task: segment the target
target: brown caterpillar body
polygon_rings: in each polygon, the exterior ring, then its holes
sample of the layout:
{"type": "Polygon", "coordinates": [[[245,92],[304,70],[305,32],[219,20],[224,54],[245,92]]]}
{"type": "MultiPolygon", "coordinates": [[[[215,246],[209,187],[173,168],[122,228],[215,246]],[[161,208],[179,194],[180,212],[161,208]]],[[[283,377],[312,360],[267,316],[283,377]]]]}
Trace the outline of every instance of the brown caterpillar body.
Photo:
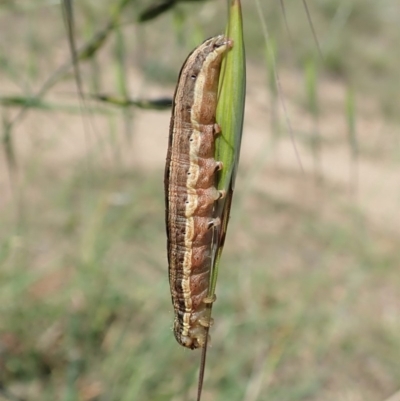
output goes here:
{"type": "Polygon", "coordinates": [[[213,219],[214,204],[223,194],[215,188],[216,171],[222,168],[222,163],[214,160],[215,137],[219,130],[215,117],[219,76],[222,59],[226,51],[233,46],[231,41],[221,35],[207,40],[190,54],[182,67],[175,93],[170,126],[169,141],[165,173],[166,220],[170,288],[175,313],[174,328],[175,337],[180,344],[191,349],[205,346],[207,332],[206,328],[212,323],[207,314],[206,304],[214,301],[207,298],[211,267],[212,227],[219,225],[219,218],[213,219]]]}

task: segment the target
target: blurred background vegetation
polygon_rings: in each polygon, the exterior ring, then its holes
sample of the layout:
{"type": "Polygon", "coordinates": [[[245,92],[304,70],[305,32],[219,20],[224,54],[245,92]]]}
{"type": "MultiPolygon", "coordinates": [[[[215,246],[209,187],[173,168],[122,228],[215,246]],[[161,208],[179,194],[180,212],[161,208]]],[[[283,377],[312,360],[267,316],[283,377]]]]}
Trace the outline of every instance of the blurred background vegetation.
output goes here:
{"type": "MultiPolygon", "coordinates": [[[[199,354],[179,347],[172,335],[172,309],[168,287],[164,219],[163,174],[169,123],[168,105],[180,67],[187,53],[205,38],[225,31],[226,1],[167,2],[168,12],[146,21],[153,4],[150,0],[84,0],[74,3],[75,30],[85,102],[78,97],[61,6],[59,0],[0,1],[0,102],[2,118],[0,176],[0,399],[88,401],[194,400],[199,354]]],[[[307,2],[321,52],[321,57],[302,1],[284,3],[263,1],[260,10],[255,2],[245,2],[243,10],[248,61],[248,87],[242,156],[230,226],[220,272],[204,391],[203,400],[288,401],[296,400],[371,401],[387,399],[400,389],[400,328],[399,181],[400,151],[398,109],[400,102],[399,4],[394,0],[317,0],[307,2]],[[304,170],[298,165],[288,131],[287,118],[292,126],[304,170]],[[274,75],[278,74],[287,113],[283,113],[274,75]]]]}

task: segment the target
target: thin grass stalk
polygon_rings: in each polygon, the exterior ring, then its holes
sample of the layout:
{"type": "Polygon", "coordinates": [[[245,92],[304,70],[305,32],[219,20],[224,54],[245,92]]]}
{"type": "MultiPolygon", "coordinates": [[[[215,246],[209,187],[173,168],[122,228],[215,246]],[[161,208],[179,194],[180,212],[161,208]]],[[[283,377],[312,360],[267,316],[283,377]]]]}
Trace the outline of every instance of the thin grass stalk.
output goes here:
{"type": "Polygon", "coordinates": [[[279,158],[278,155],[278,150],[280,135],[279,112],[278,114],[279,106],[278,93],[276,81],[275,79],[276,75],[276,65],[275,61],[277,57],[277,44],[274,38],[270,37],[266,44],[265,51],[265,58],[267,67],[268,79],[268,83],[270,99],[270,120],[271,140],[275,162],[276,163],[279,158]]]}
{"type": "Polygon", "coordinates": [[[309,59],[306,63],[305,68],[305,78],[307,98],[307,108],[313,120],[313,128],[311,138],[311,149],[313,157],[314,171],[315,180],[318,184],[322,180],[323,172],[322,174],[321,155],[321,138],[319,126],[320,111],[319,107],[317,89],[317,68],[313,59],[309,59]]]}
{"type": "MultiPolygon", "coordinates": [[[[278,94],[283,112],[285,117],[286,123],[289,133],[296,159],[300,168],[302,173],[304,173],[304,169],[302,164],[300,154],[296,142],[293,128],[292,127],[283,93],[279,76],[277,69],[275,67],[275,78],[278,94]]],[[[268,43],[270,35],[269,35],[265,17],[261,5],[260,0],[255,0],[255,3],[260,20],[264,38],[265,42],[268,43]]],[[[271,57],[276,65],[276,61],[272,54],[271,57]]]]}
{"type": "MultiPolygon", "coordinates": [[[[99,93],[101,90],[101,73],[100,75],[101,69],[98,60],[97,55],[97,51],[93,56],[89,58],[89,62],[90,76],[88,80],[88,85],[90,89],[90,93],[99,93]]],[[[95,17],[88,10],[87,14],[87,18],[85,19],[86,23],[84,27],[85,41],[89,41],[92,35],[95,30],[95,23],[96,25],[95,17]]]]}
{"type": "Polygon", "coordinates": [[[306,0],[302,0],[307,17],[312,33],[315,43],[317,47],[318,53],[322,61],[324,59],[320,44],[319,43],[318,39],[311,16],[306,0]]]}
{"type": "MultiPolygon", "coordinates": [[[[116,29],[116,49],[115,47],[117,61],[116,66],[116,77],[118,92],[121,96],[128,100],[129,97],[129,88],[127,71],[126,64],[126,45],[124,36],[123,32],[119,26],[116,29]]],[[[128,141],[132,141],[133,127],[133,118],[131,109],[127,107],[122,110],[123,115],[125,136],[128,141]]]]}
{"type": "Polygon", "coordinates": [[[347,135],[351,157],[350,172],[351,193],[356,197],[358,190],[358,163],[359,149],[356,130],[356,110],[355,97],[354,90],[349,86],[346,93],[345,109],[348,137],[347,135]]]}
{"type": "Polygon", "coordinates": [[[7,118],[3,108],[3,133],[2,137],[3,147],[10,176],[10,180],[12,181],[12,177],[16,167],[16,158],[14,150],[13,140],[12,133],[12,127],[7,118]]]}

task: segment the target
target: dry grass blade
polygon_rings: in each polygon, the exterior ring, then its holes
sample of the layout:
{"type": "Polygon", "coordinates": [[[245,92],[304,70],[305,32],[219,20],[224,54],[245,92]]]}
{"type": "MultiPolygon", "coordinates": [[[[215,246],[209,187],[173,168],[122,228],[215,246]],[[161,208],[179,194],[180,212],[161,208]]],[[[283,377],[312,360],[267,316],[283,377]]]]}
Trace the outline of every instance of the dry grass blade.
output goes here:
{"type": "Polygon", "coordinates": [[[172,99],[168,97],[163,98],[151,99],[133,99],[125,97],[112,95],[100,94],[94,94],[89,96],[93,97],[92,98],[102,102],[122,107],[129,107],[134,106],[142,109],[157,110],[161,110],[170,109],[172,105],[172,99]]]}
{"type": "Polygon", "coordinates": [[[181,2],[189,3],[187,2],[195,2],[200,3],[206,0],[166,0],[161,2],[152,4],[147,8],[139,14],[138,21],[140,23],[146,22],[156,18],[168,11],[174,7],[181,2]]]}
{"type": "Polygon", "coordinates": [[[16,167],[16,161],[13,143],[12,132],[12,127],[7,118],[3,110],[3,116],[2,120],[3,132],[2,139],[4,151],[6,158],[8,170],[10,181],[13,185],[13,173],[16,167]]]}
{"type": "Polygon", "coordinates": [[[156,18],[169,10],[176,4],[176,0],[168,0],[163,2],[155,4],[150,5],[149,7],[142,12],[140,14],[137,21],[142,23],[156,18]]]}
{"type": "Polygon", "coordinates": [[[73,66],[75,74],[75,78],[78,90],[82,99],[83,97],[82,82],[79,67],[77,50],[76,47],[74,31],[75,31],[75,26],[72,0],[64,0],[62,4],[62,9],[69,43],[73,66]]]}
{"type": "MultiPolygon", "coordinates": [[[[58,103],[50,101],[46,101],[40,98],[33,98],[22,96],[5,96],[0,98],[0,103],[3,107],[8,108],[26,108],[47,111],[64,111],[68,113],[81,113],[86,111],[80,107],[75,104],[65,103],[58,103]]],[[[149,107],[150,109],[153,102],[152,100],[138,100],[138,103],[143,107],[141,108],[146,108],[146,103],[149,103],[149,107]]],[[[106,113],[106,109],[103,107],[96,108],[91,108],[91,111],[101,111],[101,113],[106,113]]],[[[4,121],[4,126],[6,127],[11,125],[8,121],[4,121]]],[[[161,109],[162,105],[162,98],[159,101],[161,109]]],[[[154,102],[157,106],[158,99],[155,99],[154,102]]],[[[107,103],[113,103],[111,100],[107,103]]],[[[167,98],[165,102],[166,104],[167,98]]]]}

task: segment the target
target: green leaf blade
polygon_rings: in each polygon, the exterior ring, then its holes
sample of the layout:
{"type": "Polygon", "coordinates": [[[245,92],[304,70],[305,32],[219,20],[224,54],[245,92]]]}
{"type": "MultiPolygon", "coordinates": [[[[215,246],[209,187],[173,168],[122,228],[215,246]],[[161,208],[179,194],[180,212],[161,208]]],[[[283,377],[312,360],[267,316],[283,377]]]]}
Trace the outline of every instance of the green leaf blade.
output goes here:
{"type": "Polygon", "coordinates": [[[229,218],[236,175],[239,161],[244,117],[246,82],[246,76],[245,53],[243,35],[243,27],[240,0],[233,0],[231,4],[226,36],[233,41],[233,47],[227,54],[222,65],[219,92],[219,99],[216,114],[216,120],[221,128],[221,134],[216,141],[215,159],[223,163],[223,167],[217,178],[217,189],[225,191],[226,196],[217,203],[217,214],[221,220],[221,225],[218,229],[219,233],[216,239],[215,255],[209,289],[209,295],[214,295],[218,273],[218,268],[224,244],[229,218]]]}
{"type": "Polygon", "coordinates": [[[222,161],[224,166],[219,175],[217,185],[218,189],[227,191],[230,185],[234,183],[237,168],[239,160],[244,114],[246,82],[245,49],[244,51],[243,30],[240,1],[234,0],[231,5],[227,31],[226,36],[233,41],[233,47],[226,56],[222,65],[219,98],[216,115],[216,119],[221,128],[222,134],[216,139],[216,160],[222,161]]]}

